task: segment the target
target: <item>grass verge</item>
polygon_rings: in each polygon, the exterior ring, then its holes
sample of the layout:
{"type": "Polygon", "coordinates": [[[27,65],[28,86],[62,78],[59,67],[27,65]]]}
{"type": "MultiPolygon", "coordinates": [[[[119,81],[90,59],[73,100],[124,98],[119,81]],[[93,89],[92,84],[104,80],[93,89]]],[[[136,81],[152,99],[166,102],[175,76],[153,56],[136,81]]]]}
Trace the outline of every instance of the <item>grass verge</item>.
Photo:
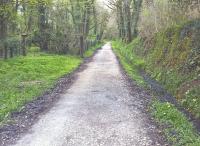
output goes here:
{"type": "Polygon", "coordinates": [[[48,89],[51,88],[60,77],[71,72],[76,68],[77,68],[82,61],[80,58],[71,56],[50,55],[46,55],[42,54],[44,55],[32,56],[20,57],[12,59],[9,59],[5,61],[0,61],[0,122],[6,119],[12,111],[19,110],[25,103],[34,99],[48,89]]]}
{"type": "Polygon", "coordinates": [[[151,109],[150,107],[153,116],[156,120],[164,129],[164,131],[163,131],[166,137],[171,144],[171,145],[178,146],[199,146],[200,142],[200,137],[195,130],[192,124],[188,121],[186,117],[171,104],[167,102],[161,102],[157,100],[154,100],[151,105],[151,109]]]}
{"type": "Polygon", "coordinates": [[[146,85],[143,79],[140,75],[138,69],[143,67],[144,65],[144,61],[133,54],[132,49],[133,44],[125,45],[123,42],[119,41],[113,41],[112,44],[113,49],[115,53],[119,59],[124,69],[132,79],[138,83],[139,85],[144,86],[146,85]]]}

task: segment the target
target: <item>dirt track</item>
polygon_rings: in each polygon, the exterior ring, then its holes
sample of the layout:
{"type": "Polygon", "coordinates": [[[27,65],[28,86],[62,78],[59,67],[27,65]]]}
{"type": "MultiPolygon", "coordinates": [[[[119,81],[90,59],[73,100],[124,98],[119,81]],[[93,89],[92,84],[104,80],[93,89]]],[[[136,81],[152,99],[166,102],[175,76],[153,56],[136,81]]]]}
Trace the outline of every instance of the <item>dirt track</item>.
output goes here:
{"type": "MultiPolygon", "coordinates": [[[[23,134],[19,140],[12,146],[149,146],[164,145],[156,127],[152,123],[145,111],[146,109],[146,103],[145,99],[149,97],[149,95],[140,90],[132,92],[129,86],[127,79],[120,70],[120,67],[116,58],[111,48],[110,44],[106,44],[94,57],[92,61],[87,64],[87,68],[83,71],[79,72],[77,80],[72,85],[61,97],[57,103],[45,114],[41,116],[37,122],[29,129],[27,133],[23,134]]],[[[137,86],[136,89],[140,89],[137,86]]]]}

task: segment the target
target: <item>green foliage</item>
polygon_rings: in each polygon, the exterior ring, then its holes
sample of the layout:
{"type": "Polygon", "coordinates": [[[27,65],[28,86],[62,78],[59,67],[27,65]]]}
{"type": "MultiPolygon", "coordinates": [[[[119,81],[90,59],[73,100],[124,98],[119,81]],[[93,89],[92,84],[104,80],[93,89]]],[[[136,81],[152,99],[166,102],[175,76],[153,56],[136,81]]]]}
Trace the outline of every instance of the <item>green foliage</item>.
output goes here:
{"type": "Polygon", "coordinates": [[[8,37],[6,41],[8,48],[13,50],[13,52],[17,53],[20,49],[21,38],[19,37],[8,37]]]}
{"type": "Polygon", "coordinates": [[[174,146],[198,146],[200,142],[200,137],[195,130],[192,125],[183,114],[179,111],[171,104],[167,102],[162,103],[156,100],[154,102],[153,100],[151,107],[151,111],[158,123],[162,125],[164,129],[164,133],[166,136],[169,142],[174,146]]]}
{"type": "Polygon", "coordinates": [[[96,50],[97,49],[101,47],[102,45],[102,43],[98,43],[98,44],[90,48],[84,52],[84,57],[86,57],[87,58],[92,56],[96,50]]]}
{"type": "Polygon", "coordinates": [[[0,19],[4,19],[8,20],[12,19],[15,14],[14,15],[13,10],[12,3],[8,1],[1,1],[0,4],[0,19]]]}
{"type": "Polygon", "coordinates": [[[35,46],[31,46],[28,50],[28,53],[33,54],[38,54],[40,52],[40,48],[35,46]]]}
{"type": "Polygon", "coordinates": [[[184,106],[188,108],[188,110],[192,112],[193,113],[195,113],[195,116],[198,118],[200,118],[200,85],[196,87],[191,89],[192,90],[188,90],[185,94],[185,95],[182,99],[181,101],[184,106]]]}
{"type": "Polygon", "coordinates": [[[55,84],[56,80],[62,76],[71,72],[81,63],[81,59],[76,57],[70,56],[63,56],[53,55],[43,54],[45,55],[32,56],[13,58],[15,59],[9,59],[5,61],[0,61],[0,117],[0,121],[4,120],[5,118],[9,116],[10,112],[21,108],[25,103],[34,99],[55,84]]]}
{"type": "Polygon", "coordinates": [[[130,77],[134,80],[139,84],[143,86],[145,86],[145,83],[143,79],[140,75],[138,71],[139,69],[144,68],[144,60],[143,60],[134,54],[133,50],[134,46],[139,42],[137,40],[127,45],[124,43],[118,40],[119,41],[113,41],[112,44],[114,50],[117,55],[118,56],[123,67],[130,77]]]}

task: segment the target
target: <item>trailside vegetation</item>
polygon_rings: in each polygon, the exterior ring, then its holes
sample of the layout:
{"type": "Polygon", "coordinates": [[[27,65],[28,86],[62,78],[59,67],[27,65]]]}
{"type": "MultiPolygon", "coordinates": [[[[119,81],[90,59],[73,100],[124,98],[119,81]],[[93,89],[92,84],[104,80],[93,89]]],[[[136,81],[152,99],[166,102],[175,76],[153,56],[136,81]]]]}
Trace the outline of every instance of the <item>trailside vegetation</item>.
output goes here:
{"type": "MultiPolygon", "coordinates": [[[[159,82],[165,89],[175,97],[181,107],[182,106],[186,110],[196,119],[200,119],[200,58],[200,30],[199,32],[200,24],[200,10],[199,12],[200,5],[199,1],[169,0],[109,0],[113,14],[115,11],[115,23],[118,24],[115,29],[119,37],[113,37],[117,35],[114,32],[112,38],[116,39],[113,43],[113,47],[119,58],[123,66],[130,76],[140,85],[146,86],[145,82],[141,76],[139,71],[143,70],[155,80],[159,82]],[[130,13],[132,17],[128,17],[130,13]]],[[[151,110],[155,118],[164,128],[165,133],[169,141],[174,145],[198,145],[199,141],[199,137],[192,126],[185,117],[185,116],[178,111],[175,106],[169,105],[170,108],[166,108],[169,103],[167,103],[156,100],[151,106],[151,110]],[[172,118],[177,119],[177,121],[173,120],[172,118]],[[184,128],[188,130],[184,132],[184,128]],[[174,131],[174,134],[170,133],[174,131]]]]}

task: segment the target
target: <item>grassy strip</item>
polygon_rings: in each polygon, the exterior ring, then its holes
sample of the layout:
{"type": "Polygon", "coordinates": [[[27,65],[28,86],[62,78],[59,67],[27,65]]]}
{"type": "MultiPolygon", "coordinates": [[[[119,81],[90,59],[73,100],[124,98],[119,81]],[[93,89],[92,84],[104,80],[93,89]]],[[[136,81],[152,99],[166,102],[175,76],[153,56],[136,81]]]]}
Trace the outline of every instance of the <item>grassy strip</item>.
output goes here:
{"type": "Polygon", "coordinates": [[[113,49],[115,53],[118,57],[119,58],[122,65],[124,69],[132,79],[138,83],[139,85],[144,86],[146,85],[144,80],[143,79],[140,75],[138,71],[139,68],[143,67],[144,63],[144,61],[136,56],[132,53],[132,44],[126,45],[123,42],[119,41],[113,41],[112,44],[113,49]]]}
{"type": "MultiPolygon", "coordinates": [[[[175,146],[199,146],[200,140],[200,136],[197,134],[192,125],[183,114],[179,111],[172,105],[166,102],[159,102],[158,100],[154,100],[150,106],[150,110],[153,116],[158,123],[164,127],[163,130],[165,135],[169,142],[170,143],[175,146]]],[[[145,82],[138,72],[138,69],[144,67],[144,63],[142,59],[135,55],[133,51],[133,47],[138,44],[136,44],[137,40],[127,45],[120,41],[113,41],[112,44],[114,51],[117,55],[118,56],[123,67],[130,77],[134,80],[140,85],[142,86],[146,86],[145,82]]]]}
{"type": "Polygon", "coordinates": [[[151,109],[152,114],[158,123],[160,123],[164,128],[164,133],[171,144],[175,146],[199,146],[200,142],[200,137],[195,131],[194,133],[195,130],[191,123],[188,121],[186,117],[171,104],[167,102],[165,102],[163,103],[156,100],[152,102],[151,109]]]}
{"type": "Polygon", "coordinates": [[[56,81],[62,76],[71,72],[78,67],[82,60],[80,58],[71,56],[47,55],[41,55],[43,56],[37,55],[39,56],[34,56],[20,57],[4,61],[0,61],[0,121],[2,121],[9,116],[10,112],[20,109],[25,103],[34,99],[48,89],[54,85],[56,81]]]}

